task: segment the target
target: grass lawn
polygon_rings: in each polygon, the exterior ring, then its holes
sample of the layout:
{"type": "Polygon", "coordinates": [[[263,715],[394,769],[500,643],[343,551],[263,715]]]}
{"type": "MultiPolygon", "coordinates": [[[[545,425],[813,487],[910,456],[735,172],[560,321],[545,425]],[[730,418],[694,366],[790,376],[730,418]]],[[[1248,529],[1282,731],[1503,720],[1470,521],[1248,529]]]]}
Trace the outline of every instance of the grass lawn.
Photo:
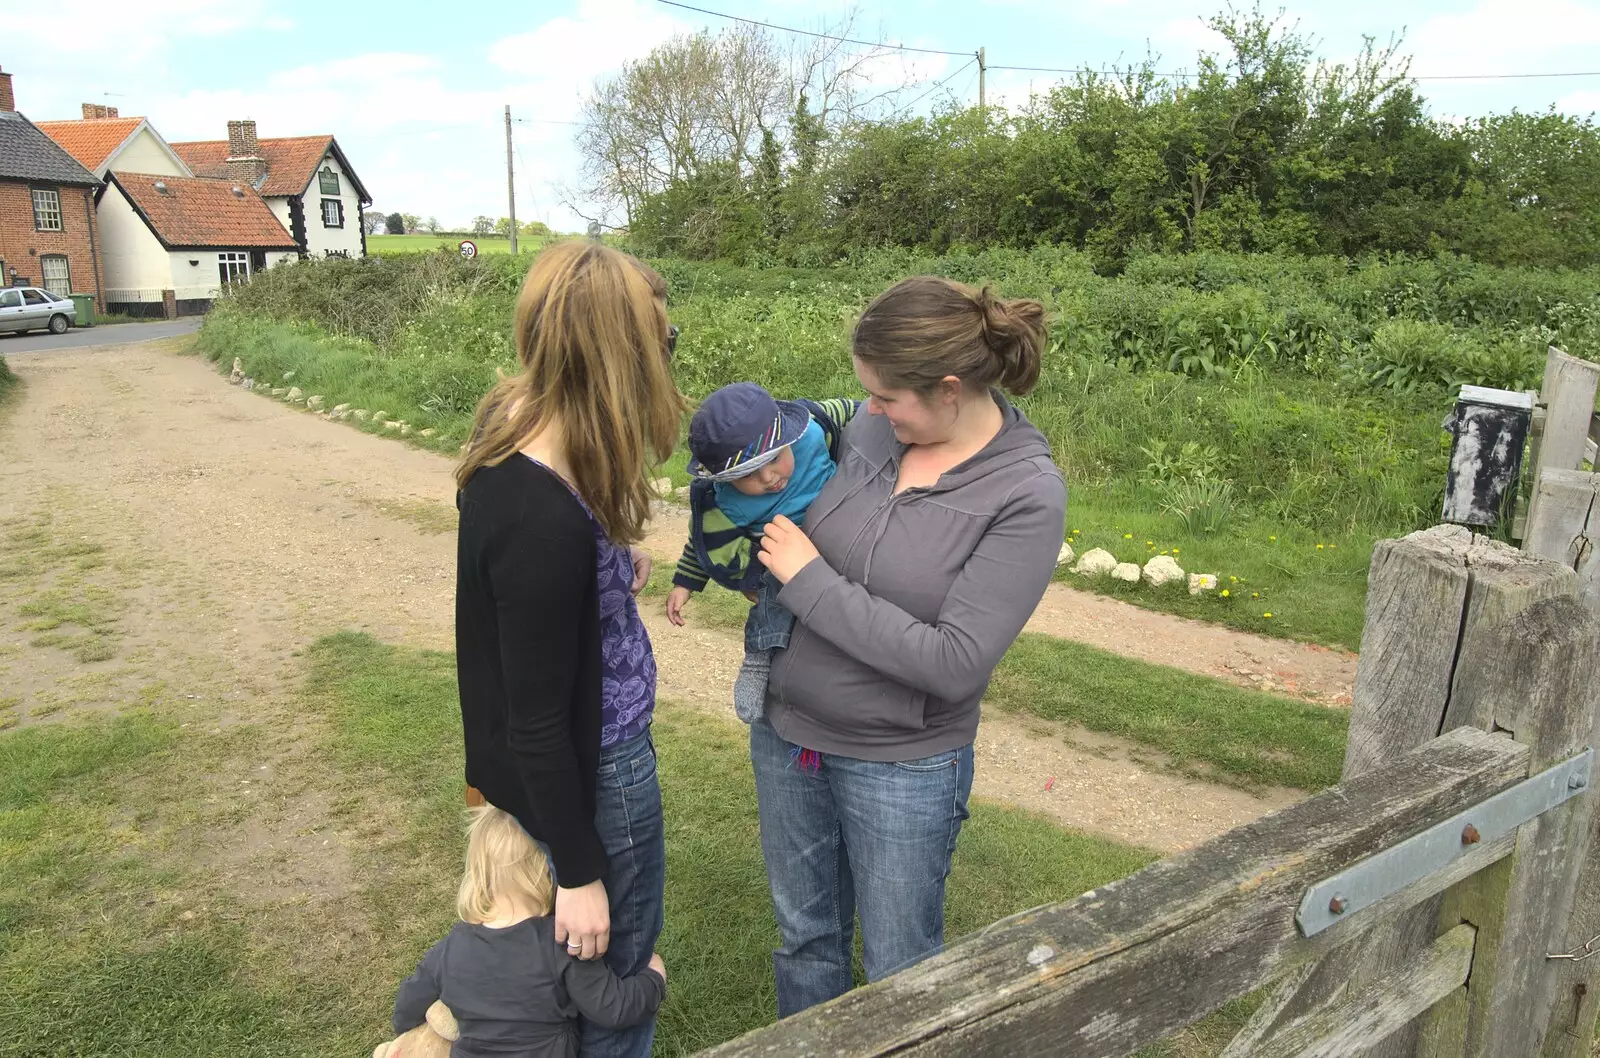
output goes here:
{"type": "MultiPolygon", "coordinates": [[[[496,235],[480,236],[412,233],[403,235],[380,234],[367,236],[368,255],[374,255],[430,252],[442,248],[456,253],[463,239],[474,241],[480,254],[509,254],[510,247],[508,238],[496,235]]],[[[518,253],[529,253],[543,245],[544,238],[536,236],[518,236],[518,253]]]]}
{"type": "MultiPolygon", "coordinates": [[[[990,706],[1072,724],[1150,746],[1184,774],[1248,788],[1270,783],[1313,791],[1337,783],[1342,768],[1349,715],[1344,711],[1244,688],[1216,679],[1124,657],[1094,647],[1039,634],[1025,633],[1004,657],[984,701],[990,706]]],[[[742,629],[749,606],[741,595],[713,586],[691,598],[685,617],[693,624],[733,630],[742,629]]],[[[659,562],[642,597],[663,600],[671,587],[671,564],[659,562]]]]}
{"type": "MultiPolygon", "coordinates": [[[[350,851],[357,891],[327,905],[293,900],[262,908],[227,890],[207,863],[226,854],[231,835],[249,824],[249,809],[217,809],[206,779],[256,751],[266,733],[247,724],[221,729],[175,723],[176,702],[114,720],[29,727],[0,734],[0,1054],[186,1056],[197,1054],[342,1055],[364,1053],[383,1037],[395,986],[451,920],[460,853],[460,750],[453,659],[446,654],[400,649],[348,632],[316,644],[303,708],[324,730],[318,794],[332,825],[351,824],[362,837],[350,851]],[[359,791],[386,805],[384,818],[355,825],[348,819],[359,791]]],[[[776,940],[759,852],[754,798],[742,728],[674,709],[668,704],[656,725],[668,824],[668,916],[661,946],[673,987],[658,1033],[658,1054],[685,1054],[771,1020],[775,1013],[769,953],[776,940]]],[[[1150,853],[1069,832],[1014,809],[980,802],[965,830],[950,884],[949,933],[959,935],[1017,911],[1075,895],[1147,864],[1150,853]]]]}

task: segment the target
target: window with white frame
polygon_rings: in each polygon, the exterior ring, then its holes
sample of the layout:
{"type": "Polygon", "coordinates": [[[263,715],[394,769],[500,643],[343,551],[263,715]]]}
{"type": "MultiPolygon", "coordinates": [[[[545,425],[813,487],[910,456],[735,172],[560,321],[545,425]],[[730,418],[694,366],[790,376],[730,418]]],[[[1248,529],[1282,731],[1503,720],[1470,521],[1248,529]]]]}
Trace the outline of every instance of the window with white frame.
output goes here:
{"type": "Polygon", "coordinates": [[[220,252],[218,256],[220,281],[224,287],[247,280],[250,274],[249,265],[249,254],[242,252],[220,252]]]}
{"type": "Polygon", "coordinates": [[[68,258],[63,255],[46,255],[40,258],[44,288],[55,294],[64,297],[69,296],[71,288],[70,275],[68,258]]]}
{"type": "Polygon", "coordinates": [[[62,215],[59,194],[56,190],[35,189],[31,191],[36,231],[62,231],[62,215]]]}
{"type": "Polygon", "coordinates": [[[325,166],[319,173],[319,185],[321,194],[337,196],[341,193],[339,178],[338,174],[329,167],[325,166]]]}
{"type": "Polygon", "coordinates": [[[322,199],[322,210],[324,226],[330,228],[342,228],[344,224],[344,216],[342,200],[338,199],[322,199]]]}

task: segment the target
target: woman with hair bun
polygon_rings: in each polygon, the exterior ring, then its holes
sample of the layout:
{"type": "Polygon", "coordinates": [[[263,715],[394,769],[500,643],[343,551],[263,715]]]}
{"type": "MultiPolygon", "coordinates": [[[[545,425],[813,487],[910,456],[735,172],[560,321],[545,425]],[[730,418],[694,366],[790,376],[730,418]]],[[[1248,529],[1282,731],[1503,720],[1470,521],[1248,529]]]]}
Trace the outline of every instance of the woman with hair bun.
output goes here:
{"type": "Polygon", "coordinates": [[[837,473],[810,507],[804,532],[782,517],[766,527],[761,558],[783,586],[778,600],[797,617],[790,645],[774,657],[764,717],[751,726],[751,756],[758,794],[763,852],[782,941],[774,956],[780,1017],[825,1001],[850,989],[853,921],[859,911],[867,976],[874,981],[930,955],[942,945],[945,882],[970,793],[979,704],[996,665],[1022,629],[1050,581],[1063,536],[1067,490],[1044,437],[1001,393],[1026,394],[1037,382],[1045,339],[1044,309],[1034,300],[997,300],[991,293],[937,277],[913,277],[890,288],[869,305],[853,331],[855,373],[869,395],[869,416],[856,416],[844,432],[837,473]]]}

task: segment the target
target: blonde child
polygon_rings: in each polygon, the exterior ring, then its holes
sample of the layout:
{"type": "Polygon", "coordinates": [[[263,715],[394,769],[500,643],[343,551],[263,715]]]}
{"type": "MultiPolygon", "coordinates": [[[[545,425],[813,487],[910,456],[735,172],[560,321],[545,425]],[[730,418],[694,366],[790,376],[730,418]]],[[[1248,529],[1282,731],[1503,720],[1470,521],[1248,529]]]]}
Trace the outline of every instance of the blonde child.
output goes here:
{"type": "Polygon", "coordinates": [[[527,1058],[574,1058],[578,1053],[580,1017],[616,1030],[641,1024],[653,1017],[665,996],[666,972],[659,954],[653,954],[647,971],[620,979],[600,960],[583,961],[569,954],[554,938],[552,881],[545,855],[511,815],[490,805],[471,809],[465,872],[457,897],[458,923],[426,953],[416,972],[400,986],[392,1022],[397,1035],[422,1023],[429,1005],[441,999],[457,1019],[460,1036],[451,1051],[453,1058],[489,1056],[527,1058]]]}

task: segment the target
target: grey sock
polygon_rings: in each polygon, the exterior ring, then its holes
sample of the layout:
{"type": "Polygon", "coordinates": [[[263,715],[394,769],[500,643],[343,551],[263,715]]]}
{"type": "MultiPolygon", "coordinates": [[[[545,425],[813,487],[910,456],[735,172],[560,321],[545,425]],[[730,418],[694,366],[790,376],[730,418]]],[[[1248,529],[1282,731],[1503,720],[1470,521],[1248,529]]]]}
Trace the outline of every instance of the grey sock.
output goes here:
{"type": "Polygon", "coordinates": [[[746,653],[734,686],[734,704],[736,715],[747,724],[761,718],[764,712],[764,703],[772,660],[772,650],[762,651],[751,651],[746,653]]]}

